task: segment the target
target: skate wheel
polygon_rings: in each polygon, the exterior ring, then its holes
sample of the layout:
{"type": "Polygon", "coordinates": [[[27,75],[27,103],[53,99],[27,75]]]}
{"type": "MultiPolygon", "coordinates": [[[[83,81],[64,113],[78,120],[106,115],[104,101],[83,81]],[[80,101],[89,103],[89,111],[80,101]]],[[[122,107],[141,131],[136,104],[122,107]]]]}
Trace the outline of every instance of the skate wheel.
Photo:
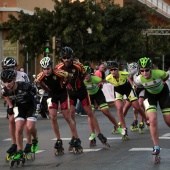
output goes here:
{"type": "Polygon", "coordinates": [[[153,161],[155,164],[159,164],[161,160],[160,156],[158,155],[154,155],[153,157],[153,161]]]}
{"type": "Polygon", "coordinates": [[[135,131],[134,127],[131,126],[130,129],[132,132],[135,131]]]}
{"type": "Polygon", "coordinates": [[[11,168],[12,167],[15,165],[15,161],[14,160],[10,160],[9,164],[11,168]]]}
{"type": "Polygon", "coordinates": [[[139,129],[139,134],[143,134],[143,129],[139,129]]]}
{"type": "Polygon", "coordinates": [[[11,159],[11,155],[7,153],[5,159],[8,163],[11,159]]]}
{"type": "Polygon", "coordinates": [[[24,156],[26,160],[31,160],[32,158],[32,154],[30,153],[26,153],[28,154],[24,154],[26,155],[24,156]]]}
{"type": "Polygon", "coordinates": [[[110,147],[110,145],[107,141],[105,144],[105,146],[110,147]]]}

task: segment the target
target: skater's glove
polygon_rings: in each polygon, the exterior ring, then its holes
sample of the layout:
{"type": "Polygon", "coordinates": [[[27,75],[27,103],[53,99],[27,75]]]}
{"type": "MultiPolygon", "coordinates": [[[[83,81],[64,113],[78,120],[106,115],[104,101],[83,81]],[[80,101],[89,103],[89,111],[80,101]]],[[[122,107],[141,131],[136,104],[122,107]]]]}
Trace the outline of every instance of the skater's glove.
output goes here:
{"type": "Polygon", "coordinates": [[[13,106],[12,108],[8,108],[7,111],[7,112],[9,115],[13,115],[14,114],[13,110],[13,106]]]}

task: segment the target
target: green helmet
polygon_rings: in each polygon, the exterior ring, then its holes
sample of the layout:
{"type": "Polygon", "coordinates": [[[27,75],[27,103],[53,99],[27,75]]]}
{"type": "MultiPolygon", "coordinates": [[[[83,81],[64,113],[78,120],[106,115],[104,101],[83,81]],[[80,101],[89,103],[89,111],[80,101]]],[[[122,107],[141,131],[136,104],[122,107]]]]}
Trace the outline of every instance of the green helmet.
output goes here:
{"type": "Polygon", "coordinates": [[[150,58],[144,57],[145,58],[140,58],[138,61],[138,68],[152,68],[152,62],[150,58]]]}
{"type": "Polygon", "coordinates": [[[86,72],[87,73],[91,74],[91,68],[88,66],[84,66],[84,68],[86,72]]]}

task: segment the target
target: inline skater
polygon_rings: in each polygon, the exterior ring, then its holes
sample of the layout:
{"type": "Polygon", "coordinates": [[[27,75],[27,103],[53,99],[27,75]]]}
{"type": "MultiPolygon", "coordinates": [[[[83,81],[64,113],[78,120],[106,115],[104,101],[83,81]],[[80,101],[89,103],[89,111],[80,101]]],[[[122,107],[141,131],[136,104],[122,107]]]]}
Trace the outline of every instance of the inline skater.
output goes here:
{"type": "MultiPolygon", "coordinates": [[[[14,96],[11,95],[11,96],[4,97],[5,100],[8,106],[7,111],[7,116],[9,120],[9,131],[12,142],[12,143],[11,147],[7,150],[6,160],[8,161],[9,160],[11,155],[17,151],[16,139],[15,134],[15,124],[13,112],[11,114],[9,111],[11,107],[12,109],[15,103],[14,96]]],[[[15,59],[11,57],[7,57],[3,59],[1,65],[3,70],[8,69],[13,69],[15,71],[16,77],[16,82],[20,81],[25,82],[30,82],[28,77],[26,73],[25,72],[17,71],[17,63],[15,59]]],[[[26,126],[24,129],[26,133],[27,142],[24,151],[26,153],[31,152],[32,141],[31,140],[31,135],[26,126]]],[[[3,90],[4,85],[5,84],[1,84],[3,90]]]]}
{"type": "Polygon", "coordinates": [[[129,78],[129,72],[119,71],[119,66],[117,62],[113,61],[109,66],[111,75],[110,73],[106,78],[107,79],[105,80],[114,85],[114,93],[115,105],[117,109],[119,120],[121,122],[122,126],[126,132],[127,133],[123,136],[122,140],[129,140],[126,124],[125,119],[123,113],[123,104],[124,106],[123,99],[123,95],[127,95],[126,96],[132,104],[132,105],[136,111],[137,110],[142,117],[146,120],[146,116],[143,109],[139,106],[138,99],[136,94],[134,90],[131,85],[132,82],[131,81],[129,78]]]}
{"type": "Polygon", "coordinates": [[[155,155],[155,163],[159,163],[160,161],[159,152],[160,154],[159,138],[158,133],[159,135],[158,128],[157,107],[157,103],[159,103],[163,116],[165,122],[170,128],[170,101],[169,90],[167,84],[165,83],[166,81],[169,77],[168,73],[162,70],[152,70],[152,62],[150,58],[143,57],[145,58],[140,58],[138,61],[138,67],[140,75],[136,78],[136,82],[140,85],[141,85],[145,88],[144,101],[145,110],[150,123],[150,132],[152,140],[154,145],[152,155],[155,155]]]}
{"type": "Polygon", "coordinates": [[[24,126],[26,126],[33,138],[32,141],[31,152],[35,153],[38,149],[38,145],[37,132],[35,126],[37,119],[34,114],[35,114],[35,99],[36,91],[34,87],[29,83],[23,82],[16,82],[16,74],[15,70],[11,69],[7,69],[2,71],[1,75],[1,79],[5,85],[2,91],[2,95],[5,97],[12,95],[15,95],[15,101],[13,107],[8,109],[8,113],[14,114],[15,124],[16,129],[15,132],[17,148],[17,151],[12,157],[11,167],[13,165],[15,161],[21,161],[24,165],[24,161],[23,142],[23,132],[24,126]]]}
{"type": "MultiPolygon", "coordinates": [[[[131,79],[133,84],[132,85],[132,86],[134,89],[138,97],[138,101],[140,106],[144,109],[143,103],[144,99],[144,90],[143,86],[141,86],[136,83],[135,84],[135,80],[138,75],[137,63],[133,62],[127,65],[128,66],[128,70],[130,74],[130,79],[131,79]]],[[[139,133],[143,133],[144,125],[144,120],[142,116],[141,115],[139,126],[138,125],[138,113],[133,107],[134,115],[134,120],[131,125],[131,131],[134,131],[139,130],[139,133]]],[[[125,117],[127,113],[129,108],[130,108],[132,104],[127,98],[125,105],[123,109],[123,113],[125,117]]],[[[147,126],[149,125],[148,123],[147,126]]]]}
{"type": "MultiPolygon", "coordinates": [[[[102,82],[102,79],[100,77],[91,75],[91,68],[88,66],[84,66],[84,67],[86,71],[86,75],[84,80],[84,84],[85,84],[87,90],[90,97],[92,109],[94,112],[94,101],[96,101],[96,102],[100,108],[103,114],[108,117],[108,118],[112,123],[115,127],[117,131],[121,133],[123,135],[125,135],[125,130],[119,127],[119,126],[114,116],[110,111],[104,95],[102,90],[99,88],[98,84],[102,82]]],[[[89,139],[90,141],[90,146],[95,146],[96,144],[95,134],[95,130],[92,123],[91,122],[89,118],[88,120],[90,126],[91,132],[91,134],[89,139]]]]}
{"type": "Polygon", "coordinates": [[[51,124],[57,139],[57,140],[54,146],[56,155],[64,154],[64,150],[60,136],[59,128],[57,120],[58,101],[59,103],[60,101],[61,111],[64,117],[68,124],[69,124],[72,135],[74,139],[72,146],[74,149],[73,151],[76,153],[81,153],[83,150],[81,146],[81,142],[78,136],[75,122],[71,119],[71,117],[69,113],[69,99],[67,94],[66,85],[66,81],[70,78],[69,73],[65,71],[60,69],[53,69],[52,66],[52,62],[50,58],[48,57],[44,57],[40,62],[40,64],[42,68],[42,72],[41,72],[37,75],[37,79],[36,81],[40,86],[43,89],[48,93],[49,97],[47,100],[48,107],[51,119],[51,124]]]}
{"type": "Polygon", "coordinates": [[[70,74],[72,75],[72,77],[70,81],[67,85],[67,90],[69,95],[71,107],[70,112],[73,120],[75,121],[75,108],[77,100],[78,98],[82,104],[84,109],[86,113],[90,119],[95,129],[98,136],[98,137],[103,144],[109,146],[109,145],[107,142],[107,138],[103,136],[103,135],[100,131],[100,130],[97,119],[96,118],[92,111],[91,104],[90,106],[90,101],[87,90],[84,84],[83,79],[84,81],[85,72],[86,72],[83,66],[80,62],[73,61],[73,50],[69,47],[65,46],[67,47],[63,47],[60,52],[60,55],[62,62],[57,65],[56,68],[65,70],[66,71],[70,74]]]}

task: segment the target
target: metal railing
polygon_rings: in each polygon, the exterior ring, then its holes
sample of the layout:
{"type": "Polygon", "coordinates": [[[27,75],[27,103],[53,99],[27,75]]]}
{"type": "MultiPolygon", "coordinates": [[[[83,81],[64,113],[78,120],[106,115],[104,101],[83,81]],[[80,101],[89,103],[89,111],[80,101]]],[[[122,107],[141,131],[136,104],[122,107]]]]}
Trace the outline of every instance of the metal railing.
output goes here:
{"type": "Polygon", "coordinates": [[[155,8],[155,10],[163,15],[168,18],[170,18],[170,5],[169,5],[161,0],[137,0],[143,3],[152,8],[155,8]]]}

